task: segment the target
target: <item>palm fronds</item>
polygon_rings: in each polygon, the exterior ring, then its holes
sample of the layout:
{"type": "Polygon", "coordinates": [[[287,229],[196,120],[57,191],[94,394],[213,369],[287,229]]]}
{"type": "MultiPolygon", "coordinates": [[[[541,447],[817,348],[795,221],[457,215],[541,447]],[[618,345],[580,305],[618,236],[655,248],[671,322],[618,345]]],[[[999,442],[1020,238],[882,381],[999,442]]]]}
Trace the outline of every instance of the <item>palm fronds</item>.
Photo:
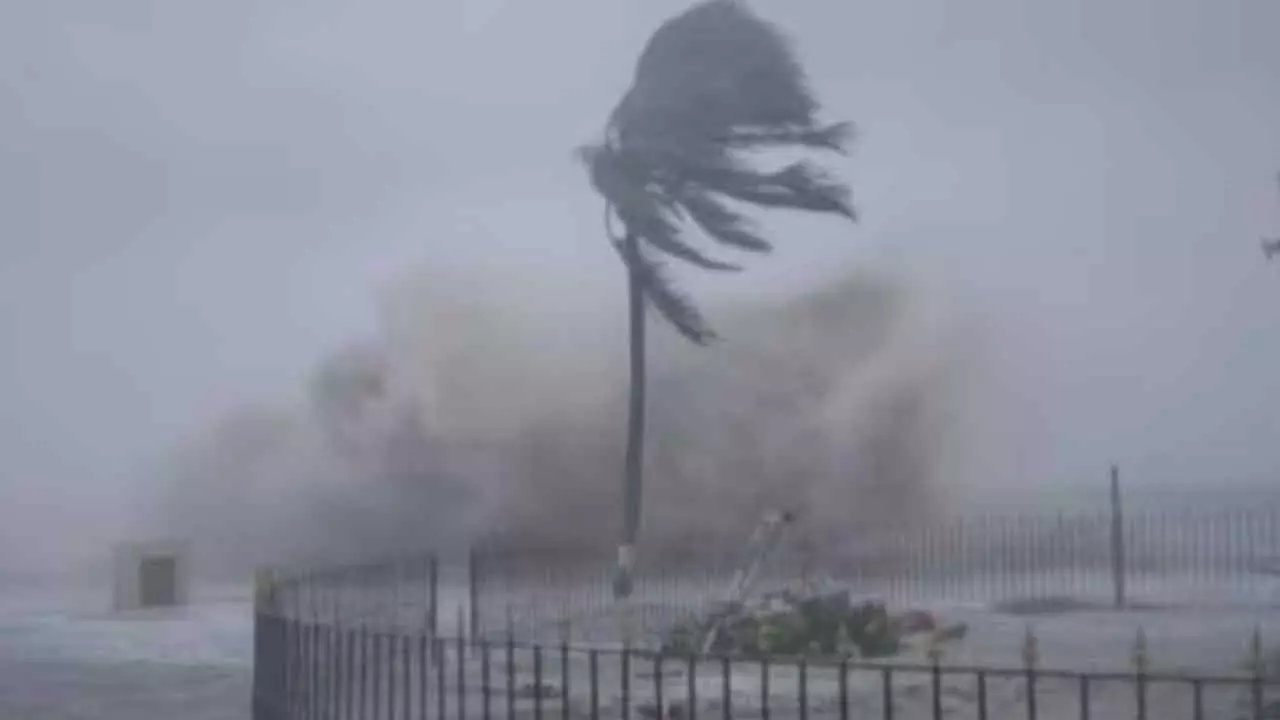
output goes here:
{"type": "Polygon", "coordinates": [[[709,271],[735,271],[739,266],[710,257],[688,241],[685,230],[694,226],[717,244],[748,252],[768,252],[773,246],[730,201],[753,206],[835,214],[855,220],[849,189],[811,163],[797,162],[771,172],[755,169],[739,156],[745,151],[781,148],[843,152],[852,128],[847,123],[823,124],[817,120],[818,105],[799,62],[784,35],[737,0],[706,0],[657,28],[638,60],[633,84],[611,114],[605,142],[582,151],[594,186],[626,230],[644,246],[634,259],[623,253],[654,308],[688,339],[705,343],[713,334],[689,299],[678,293],[663,274],[654,254],[665,255],[709,271]]]}
{"type": "Polygon", "coordinates": [[[626,265],[637,276],[646,295],[660,315],[666,320],[683,336],[696,344],[703,345],[716,338],[714,333],[701,313],[688,297],[676,288],[666,275],[661,262],[647,255],[643,247],[637,244],[637,250],[634,255],[628,253],[624,241],[618,240],[612,243],[626,265]]]}

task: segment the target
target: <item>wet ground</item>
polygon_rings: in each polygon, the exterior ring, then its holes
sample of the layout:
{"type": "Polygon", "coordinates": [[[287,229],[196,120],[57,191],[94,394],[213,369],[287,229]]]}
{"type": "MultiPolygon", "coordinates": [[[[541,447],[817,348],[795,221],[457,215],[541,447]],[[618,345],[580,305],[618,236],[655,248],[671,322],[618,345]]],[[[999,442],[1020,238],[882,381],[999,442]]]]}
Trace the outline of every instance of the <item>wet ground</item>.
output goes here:
{"type": "MultiPolygon", "coordinates": [[[[179,612],[108,613],[109,593],[104,590],[60,588],[0,595],[0,720],[246,720],[249,716],[252,620],[247,588],[207,588],[197,594],[197,603],[179,612]]],[[[1066,606],[1029,614],[996,613],[973,606],[938,609],[943,621],[968,623],[967,637],[946,650],[944,666],[991,664],[1017,668],[1027,627],[1035,629],[1042,667],[1110,672],[1129,670],[1137,628],[1145,630],[1152,672],[1237,673],[1247,659],[1252,634],[1257,628],[1268,645],[1280,645],[1280,614],[1273,610],[1206,610],[1150,609],[1123,612],[1066,606]]],[[[929,673],[899,673],[892,679],[896,718],[931,717],[933,685],[929,673]]],[[[1043,680],[1036,686],[1040,717],[1080,717],[1078,680],[1043,680]]],[[[975,716],[979,693],[973,674],[948,673],[940,685],[946,716],[975,716]]],[[[1134,717],[1136,700],[1131,685],[1098,682],[1091,690],[1092,717],[1134,717]]],[[[883,676],[872,667],[850,674],[848,696],[851,708],[878,718],[883,706],[883,676]]],[[[1152,684],[1148,710],[1167,718],[1193,717],[1193,686],[1188,683],[1152,684]]],[[[839,682],[832,669],[813,668],[806,680],[812,717],[835,716],[839,711],[839,682]]],[[[760,676],[758,665],[734,668],[730,682],[736,717],[759,716],[760,676]]],[[[1026,711],[1025,680],[992,678],[986,690],[989,709],[1022,717],[1026,711]]],[[[777,666],[770,671],[771,717],[798,714],[796,671],[777,666]]],[[[719,668],[698,668],[695,681],[703,717],[720,716],[715,707],[724,684],[719,668]]],[[[1239,717],[1243,688],[1205,690],[1206,717],[1239,717]]],[[[620,702],[621,668],[607,659],[601,666],[601,703],[606,710],[620,702]]],[[[639,666],[630,682],[632,703],[651,702],[656,684],[639,666]]],[[[687,697],[688,675],[679,674],[661,684],[667,701],[687,697]]],[[[477,659],[468,660],[469,711],[480,711],[477,659]]],[[[513,667],[521,685],[532,680],[532,661],[527,655],[513,667]]],[[[548,682],[558,682],[558,661],[547,660],[542,669],[548,682]]],[[[587,678],[587,669],[575,660],[570,682],[587,678]]],[[[558,718],[558,704],[549,700],[543,710],[558,718]]],[[[585,700],[575,690],[571,704],[580,709],[585,700]]],[[[505,666],[492,666],[494,678],[505,677],[505,666]]],[[[533,711],[527,699],[516,709],[533,711]]],[[[906,660],[924,660],[919,650],[906,660]]]]}
{"type": "Polygon", "coordinates": [[[0,718],[20,720],[246,720],[249,716],[252,617],[247,592],[235,589],[205,589],[192,607],[179,611],[114,614],[107,612],[110,591],[91,588],[54,587],[0,594],[0,718]]]}

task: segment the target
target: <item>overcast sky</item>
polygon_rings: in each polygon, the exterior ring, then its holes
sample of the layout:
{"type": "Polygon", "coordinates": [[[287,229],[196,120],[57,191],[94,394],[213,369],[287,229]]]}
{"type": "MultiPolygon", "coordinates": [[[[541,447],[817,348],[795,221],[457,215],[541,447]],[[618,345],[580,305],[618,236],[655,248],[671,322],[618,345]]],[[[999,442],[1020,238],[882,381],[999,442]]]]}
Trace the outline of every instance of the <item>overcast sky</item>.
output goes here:
{"type": "MultiPolygon", "coordinates": [[[[174,440],[242,401],[286,395],[322,353],[373,328],[375,294],[414,263],[451,264],[582,296],[584,309],[619,295],[617,264],[599,234],[599,210],[571,150],[597,133],[649,31],[685,3],[668,0],[364,0],[11,0],[0,4],[0,493],[0,538],[91,519],[174,440]]],[[[999,473],[1039,481],[1095,480],[1113,458],[1144,483],[1183,483],[1280,477],[1280,267],[1264,264],[1257,240],[1280,233],[1280,41],[1280,3],[1273,0],[860,0],[759,0],[757,7],[792,33],[833,116],[853,119],[862,129],[856,152],[838,166],[852,181],[865,221],[853,230],[827,221],[788,221],[778,254],[732,280],[739,291],[800,285],[842,261],[885,257],[932,274],[992,327],[993,351],[1021,410],[999,473]]]]}

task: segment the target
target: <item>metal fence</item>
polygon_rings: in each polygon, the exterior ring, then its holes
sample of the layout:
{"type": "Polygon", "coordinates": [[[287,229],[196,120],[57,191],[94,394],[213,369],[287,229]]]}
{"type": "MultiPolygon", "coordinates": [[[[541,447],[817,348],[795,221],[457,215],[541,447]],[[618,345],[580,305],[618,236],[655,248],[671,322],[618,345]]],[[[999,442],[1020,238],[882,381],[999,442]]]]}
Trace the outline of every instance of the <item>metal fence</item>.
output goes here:
{"type": "MultiPolygon", "coordinates": [[[[718,600],[733,564],[652,562],[639,568],[637,591],[622,614],[610,593],[607,558],[553,555],[531,551],[503,552],[490,548],[446,564],[430,553],[288,574],[263,574],[255,607],[254,720],[396,720],[400,718],[599,718],[695,720],[702,718],[1100,718],[1280,718],[1280,697],[1255,639],[1251,670],[1217,675],[1151,672],[1135,648],[1135,666],[1125,673],[1042,668],[1033,645],[1006,667],[843,660],[816,657],[762,659],[672,656],[655,653],[656,639],[674,623],[718,600]]],[[[1277,513],[1267,506],[1233,509],[970,518],[865,545],[863,555],[834,564],[784,551],[767,569],[766,585],[830,576],[835,582],[898,604],[918,600],[1037,601],[1068,595],[1101,603],[1264,606],[1270,603],[1271,563],[1277,549],[1277,513]]]]}
{"type": "MultiPolygon", "coordinates": [[[[774,556],[763,570],[762,590],[795,583],[835,585],[895,604],[1016,604],[1063,599],[1103,606],[1149,605],[1208,608],[1270,608],[1280,606],[1280,514],[1275,506],[1162,509],[1124,513],[1117,503],[1110,511],[959,517],[940,524],[866,539],[844,556],[832,557],[791,548],[774,556]]],[[[570,623],[574,640],[597,641],[613,631],[612,562],[605,547],[596,556],[566,556],[522,548],[473,551],[470,562],[469,606],[475,633],[493,639],[513,633],[525,641],[554,642],[563,625],[570,623]]],[[[633,604],[640,633],[659,630],[721,599],[736,566],[730,557],[703,561],[651,562],[638,566],[633,604]]]]}
{"type": "Polygon", "coordinates": [[[468,607],[476,602],[468,598],[463,606],[457,588],[474,586],[468,580],[456,577],[469,563],[459,563],[462,568],[446,566],[435,552],[382,557],[361,562],[324,567],[263,571],[257,579],[259,592],[270,595],[259,599],[259,607],[269,605],[273,614],[298,620],[390,630],[413,630],[434,635],[440,634],[444,608],[468,607]]]}
{"type": "MultiPolygon", "coordinates": [[[[1099,605],[1162,606],[1259,609],[1280,607],[1280,510],[1270,505],[1229,508],[1202,507],[1121,512],[1118,504],[1106,511],[956,518],[937,525],[864,539],[849,553],[836,558],[789,547],[774,555],[762,570],[762,592],[798,583],[850,588],[856,596],[881,599],[898,606],[949,604],[1011,605],[1062,600],[1099,605]]],[[[275,581],[279,600],[292,617],[439,633],[442,623],[458,623],[453,632],[494,640],[513,635],[522,641],[556,643],[567,631],[575,643],[618,640],[617,605],[612,595],[610,550],[569,556],[525,548],[480,547],[449,563],[430,553],[407,555],[358,564],[298,572],[275,581]]],[[[629,611],[637,645],[721,600],[737,563],[731,555],[702,555],[680,559],[641,558],[629,611]]]]}
{"type": "Polygon", "coordinates": [[[1033,644],[1025,646],[1021,664],[1004,668],[950,666],[938,659],[928,664],[883,663],[812,657],[756,659],[701,656],[671,656],[625,648],[610,650],[461,639],[445,639],[421,632],[371,630],[368,626],[305,621],[281,615],[271,605],[260,605],[255,624],[254,720],[326,720],[493,719],[571,720],[607,718],[662,720],[730,720],[736,718],[932,719],[959,717],[1003,720],[1044,718],[1198,720],[1209,718],[1275,718],[1280,710],[1280,694],[1259,658],[1249,672],[1216,676],[1150,673],[1140,663],[1131,672],[1103,673],[1040,668],[1033,644]]]}

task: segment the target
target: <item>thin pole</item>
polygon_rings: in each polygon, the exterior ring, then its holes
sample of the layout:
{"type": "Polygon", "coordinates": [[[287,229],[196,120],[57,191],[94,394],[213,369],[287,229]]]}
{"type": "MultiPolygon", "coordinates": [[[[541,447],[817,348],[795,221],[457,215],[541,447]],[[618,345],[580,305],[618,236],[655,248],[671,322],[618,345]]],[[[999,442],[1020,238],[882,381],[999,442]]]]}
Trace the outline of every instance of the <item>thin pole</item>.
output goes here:
{"type": "Polygon", "coordinates": [[[1114,603],[1117,608],[1123,607],[1126,602],[1126,567],[1123,512],[1118,465],[1112,464],[1110,471],[1111,538],[1112,573],[1113,577],[1114,603]]]}

